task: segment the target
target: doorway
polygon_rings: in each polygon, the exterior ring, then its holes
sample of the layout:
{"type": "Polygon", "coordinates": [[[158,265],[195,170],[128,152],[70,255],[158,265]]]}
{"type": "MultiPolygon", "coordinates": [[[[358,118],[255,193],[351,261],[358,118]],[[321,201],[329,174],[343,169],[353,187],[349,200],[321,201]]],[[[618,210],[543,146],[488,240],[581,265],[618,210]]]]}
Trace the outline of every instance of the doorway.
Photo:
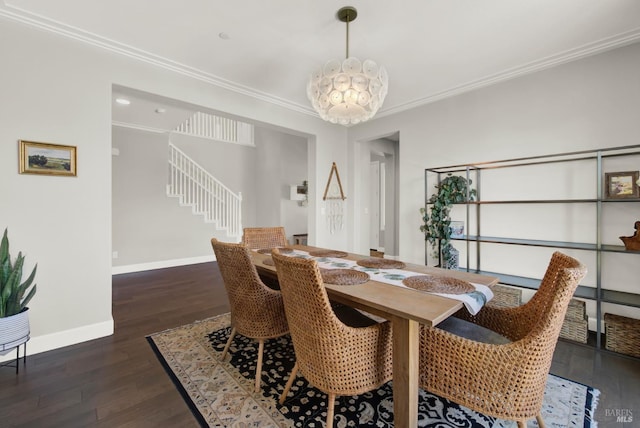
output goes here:
{"type": "Polygon", "coordinates": [[[398,246],[397,237],[399,228],[397,222],[398,216],[397,185],[398,181],[397,168],[399,149],[399,139],[397,133],[392,136],[373,140],[362,143],[361,190],[361,202],[365,216],[358,221],[360,230],[362,249],[373,255],[393,257],[398,255],[398,246]]]}

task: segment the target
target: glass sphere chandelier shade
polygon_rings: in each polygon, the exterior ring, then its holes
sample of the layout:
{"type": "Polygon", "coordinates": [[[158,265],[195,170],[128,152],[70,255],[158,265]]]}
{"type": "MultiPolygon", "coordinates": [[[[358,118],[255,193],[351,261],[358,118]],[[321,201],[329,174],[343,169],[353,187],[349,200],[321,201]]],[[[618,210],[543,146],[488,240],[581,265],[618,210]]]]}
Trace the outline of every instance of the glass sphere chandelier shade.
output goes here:
{"type": "Polygon", "coordinates": [[[349,56],[349,23],[357,18],[357,11],[352,6],[340,8],[337,14],[339,20],[346,23],[346,59],[342,62],[336,59],[330,60],[322,67],[312,74],[307,85],[307,94],[313,107],[323,120],[343,125],[357,124],[368,120],[374,116],[383,103],[388,91],[388,76],[385,68],[377,65],[374,60],[366,60],[362,62],[357,58],[349,56]]]}
{"type": "Polygon", "coordinates": [[[379,66],[372,60],[361,61],[354,57],[350,57],[341,62],[335,59],[329,61],[312,75],[307,86],[307,94],[314,108],[323,120],[344,125],[355,124],[366,121],[375,115],[382,104],[388,91],[388,76],[385,68],[379,66]]]}

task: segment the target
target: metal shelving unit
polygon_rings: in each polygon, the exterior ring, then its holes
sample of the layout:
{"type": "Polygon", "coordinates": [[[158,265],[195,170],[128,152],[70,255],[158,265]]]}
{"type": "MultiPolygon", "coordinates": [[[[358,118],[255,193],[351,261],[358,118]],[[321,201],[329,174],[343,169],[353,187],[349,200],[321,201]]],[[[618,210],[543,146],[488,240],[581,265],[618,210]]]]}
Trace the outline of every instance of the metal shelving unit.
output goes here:
{"type": "MultiPolygon", "coordinates": [[[[602,243],[603,207],[612,204],[636,204],[640,209],[640,198],[606,199],[603,195],[603,162],[608,159],[640,155],[640,145],[636,145],[596,150],[572,152],[549,155],[470,164],[465,164],[425,169],[425,208],[429,207],[431,177],[435,177],[437,184],[448,174],[461,175],[472,181],[477,193],[477,200],[463,203],[465,207],[466,225],[470,225],[472,216],[476,226],[474,235],[469,230],[462,238],[451,238],[466,245],[466,270],[500,277],[500,283],[527,289],[537,290],[542,279],[525,277],[496,272],[485,271],[481,267],[482,263],[481,250],[488,245],[508,245],[577,250],[596,252],[596,286],[579,286],[574,296],[596,302],[596,328],[597,346],[601,348],[602,318],[602,303],[610,303],[640,308],[640,294],[606,289],[602,283],[602,253],[620,253],[640,255],[640,251],[627,251],[623,245],[610,245],[602,243]],[[595,206],[596,226],[595,242],[577,242],[557,241],[494,236],[484,236],[481,232],[483,206],[493,205],[545,205],[547,204],[585,204],[590,207],[595,206]],[[585,161],[594,163],[593,173],[597,187],[595,198],[486,200],[482,200],[482,178],[490,170],[528,166],[574,162],[585,161]],[[470,259],[473,245],[476,253],[474,264],[470,259]],[[473,264],[476,268],[469,268],[473,264]]],[[[429,243],[425,240],[425,264],[428,264],[429,243]]]]}

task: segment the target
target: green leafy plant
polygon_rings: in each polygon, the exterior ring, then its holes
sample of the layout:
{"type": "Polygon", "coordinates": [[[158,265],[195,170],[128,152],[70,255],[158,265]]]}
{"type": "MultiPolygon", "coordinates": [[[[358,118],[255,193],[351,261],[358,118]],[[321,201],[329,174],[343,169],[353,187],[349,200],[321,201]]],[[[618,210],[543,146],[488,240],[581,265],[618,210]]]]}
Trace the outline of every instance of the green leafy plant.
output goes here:
{"type": "Polygon", "coordinates": [[[0,318],[8,317],[22,312],[27,306],[29,302],[36,293],[36,285],[31,286],[35,277],[37,266],[36,264],[26,281],[22,283],[22,272],[25,258],[20,251],[15,261],[12,265],[9,248],[8,232],[6,228],[0,246],[0,318]]]}
{"type": "Polygon", "coordinates": [[[423,225],[419,228],[425,234],[425,238],[434,250],[434,257],[441,255],[441,265],[446,265],[445,261],[450,260],[452,255],[451,233],[450,222],[451,224],[450,212],[453,204],[473,201],[477,193],[476,190],[471,188],[472,181],[460,176],[456,176],[449,173],[436,187],[437,191],[428,201],[430,208],[428,211],[424,208],[419,209],[422,215],[423,225]]]}

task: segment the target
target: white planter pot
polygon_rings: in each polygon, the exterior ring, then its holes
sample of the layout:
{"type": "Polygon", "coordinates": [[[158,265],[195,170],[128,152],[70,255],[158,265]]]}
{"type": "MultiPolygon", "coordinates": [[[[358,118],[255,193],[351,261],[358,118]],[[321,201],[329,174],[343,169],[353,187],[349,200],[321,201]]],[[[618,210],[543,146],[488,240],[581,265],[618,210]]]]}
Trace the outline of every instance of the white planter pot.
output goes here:
{"type": "Polygon", "coordinates": [[[30,331],[28,313],[28,307],[25,310],[15,315],[3,318],[0,318],[0,355],[5,355],[18,346],[28,341],[30,337],[30,331]]]}

